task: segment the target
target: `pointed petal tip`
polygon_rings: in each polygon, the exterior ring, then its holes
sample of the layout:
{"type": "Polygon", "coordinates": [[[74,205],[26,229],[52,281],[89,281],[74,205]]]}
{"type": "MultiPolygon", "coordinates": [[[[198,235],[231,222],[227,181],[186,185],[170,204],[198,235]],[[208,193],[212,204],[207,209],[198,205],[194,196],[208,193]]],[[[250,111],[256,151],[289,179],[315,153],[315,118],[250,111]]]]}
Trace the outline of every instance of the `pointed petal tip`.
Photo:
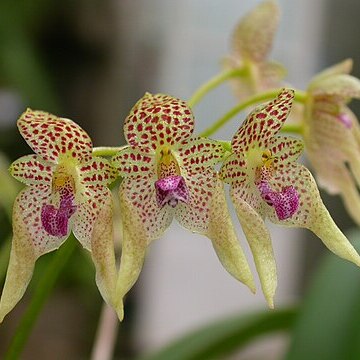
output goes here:
{"type": "Polygon", "coordinates": [[[269,309],[273,310],[274,308],[274,301],[272,297],[270,299],[270,297],[266,299],[269,309]]]}
{"type": "Polygon", "coordinates": [[[249,279],[249,282],[246,284],[252,293],[255,295],[257,290],[253,278],[249,279]]]}
{"type": "Polygon", "coordinates": [[[360,255],[356,253],[357,254],[352,256],[354,257],[349,261],[351,261],[356,265],[359,267],[360,267],[360,255]]]}
{"type": "Polygon", "coordinates": [[[5,306],[4,305],[3,301],[0,301],[0,324],[2,324],[4,320],[4,319],[12,309],[13,308],[8,309],[10,308],[5,306]]]}
{"type": "Polygon", "coordinates": [[[123,300],[121,299],[118,303],[114,305],[114,309],[117,315],[120,322],[122,322],[124,318],[124,311],[123,300]]]}

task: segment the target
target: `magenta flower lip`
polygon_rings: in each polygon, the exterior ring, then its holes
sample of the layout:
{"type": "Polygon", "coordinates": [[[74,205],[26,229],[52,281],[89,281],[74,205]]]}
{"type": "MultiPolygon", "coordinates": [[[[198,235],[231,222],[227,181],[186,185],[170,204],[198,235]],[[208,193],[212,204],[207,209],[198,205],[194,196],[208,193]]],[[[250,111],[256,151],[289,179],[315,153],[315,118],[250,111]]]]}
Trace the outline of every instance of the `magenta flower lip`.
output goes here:
{"type": "Polygon", "coordinates": [[[156,196],[157,202],[160,208],[161,208],[167,204],[174,208],[178,203],[180,201],[184,203],[188,203],[189,199],[189,191],[182,176],[168,176],[168,177],[160,179],[155,182],[156,196]]]}

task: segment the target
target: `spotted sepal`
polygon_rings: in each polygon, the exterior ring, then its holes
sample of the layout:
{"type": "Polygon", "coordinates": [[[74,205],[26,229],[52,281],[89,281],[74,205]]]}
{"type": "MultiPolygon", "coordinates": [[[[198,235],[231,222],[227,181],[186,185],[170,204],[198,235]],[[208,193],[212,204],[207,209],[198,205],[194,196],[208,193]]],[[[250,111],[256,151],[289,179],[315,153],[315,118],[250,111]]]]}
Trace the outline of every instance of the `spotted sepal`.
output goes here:
{"type": "Polygon", "coordinates": [[[354,263],[360,267],[360,257],[351,244],[334,222],[322,201],[315,181],[308,169],[297,163],[286,165],[282,171],[278,171],[276,176],[271,184],[273,188],[281,189],[290,183],[295,189],[299,195],[299,207],[295,215],[285,220],[279,220],[273,210],[269,210],[267,214],[272,221],[283,225],[294,226],[307,228],[316,234],[330,250],[337,255],[354,263]]]}
{"type": "Polygon", "coordinates": [[[186,141],[178,150],[178,155],[182,162],[182,166],[187,169],[186,171],[194,175],[207,167],[212,167],[221,161],[224,153],[222,144],[214,140],[202,138],[193,138],[186,141]]]}
{"type": "Polygon", "coordinates": [[[220,177],[224,182],[229,184],[236,183],[242,183],[247,181],[247,163],[245,158],[240,154],[236,154],[234,153],[227,157],[222,166],[219,173],[220,177]]]}
{"type": "Polygon", "coordinates": [[[88,186],[81,189],[81,192],[76,194],[75,205],[76,203],[76,211],[73,218],[73,232],[75,236],[83,246],[85,248],[89,250],[91,249],[91,238],[94,226],[100,212],[104,205],[108,203],[111,198],[111,192],[106,186],[88,186]]]}
{"type": "Polygon", "coordinates": [[[143,228],[147,235],[147,238],[149,242],[160,237],[169,226],[174,216],[174,209],[169,206],[159,207],[156,196],[156,190],[155,186],[156,178],[148,174],[147,176],[140,177],[129,177],[124,179],[121,184],[119,191],[120,197],[129,209],[133,212],[134,216],[137,216],[143,224],[143,228]]]}
{"type": "Polygon", "coordinates": [[[232,140],[232,148],[234,152],[241,153],[246,153],[249,149],[257,147],[260,148],[266,148],[269,142],[279,131],[284,123],[290,112],[294,95],[294,91],[290,89],[283,89],[276,99],[264,105],[260,106],[250,113],[235,135],[232,140]]]}
{"type": "Polygon", "coordinates": [[[23,156],[12,163],[9,169],[10,173],[14,178],[23,183],[27,185],[51,184],[54,168],[54,164],[44,161],[42,158],[35,154],[23,156]]]}
{"type": "Polygon", "coordinates": [[[194,118],[191,110],[185,101],[163,94],[158,94],[154,95],[147,92],[135,105],[125,120],[124,127],[124,131],[125,137],[129,145],[137,147],[148,147],[154,150],[160,146],[168,146],[172,147],[183,142],[192,135],[194,127],[194,118]]]}
{"type": "Polygon", "coordinates": [[[92,185],[92,186],[103,185],[108,185],[115,181],[117,177],[118,173],[116,169],[105,159],[95,157],[88,162],[83,164],[79,167],[79,171],[82,183],[87,186],[92,185]]]}
{"type": "Polygon", "coordinates": [[[293,162],[297,160],[302,153],[304,148],[303,140],[292,137],[276,136],[269,141],[268,140],[267,148],[270,154],[270,160],[275,166],[278,164],[285,164],[293,162]]]}
{"type": "Polygon", "coordinates": [[[27,109],[20,117],[17,123],[20,133],[32,149],[46,161],[57,163],[60,157],[66,157],[82,162],[90,160],[92,151],[92,143],[90,137],[83,129],[71,120],[58,117],[46,112],[27,109]]]}
{"type": "Polygon", "coordinates": [[[118,171],[120,176],[124,177],[129,176],[137,177],[138,176],[143,176],[149,173],[155,173],[155,158],[153,154],[145,154],[141,152],[136,148],[131,147],[127,147],[123,149],[110,160],[112,164],[118,171]]]}

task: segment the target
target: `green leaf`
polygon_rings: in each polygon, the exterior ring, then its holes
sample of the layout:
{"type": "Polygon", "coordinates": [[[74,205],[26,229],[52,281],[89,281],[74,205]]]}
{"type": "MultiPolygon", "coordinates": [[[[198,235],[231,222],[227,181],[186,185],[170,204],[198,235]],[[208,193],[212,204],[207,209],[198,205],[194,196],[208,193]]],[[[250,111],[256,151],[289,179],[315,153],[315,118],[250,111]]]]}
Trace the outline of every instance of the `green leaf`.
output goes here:
{"type": "Polygon", "coordinates": [[[281,310],[269,310],[256,313],[249,315],[239,315],[226,319],[221,320],[188,334],[152,355],[141,358],[144,360],[202,360],[218,359],[237,351],[258,338],[267,334],[282,331],[286,331],[290,329],[293,323],[296,313],[296,309],[285,309],[281,310]]]}
{"type": "MultiPolygon", "coordinates": [[[[328,255],[317,273],[294,326],[294,331],[290,348],[286,360],[323,360],[360,359],[360,269],[354,265],[332,255],[328,255]]],[[[360,231],[349,232],[348,237],[359,252],[360,246],[360,231]]]]}

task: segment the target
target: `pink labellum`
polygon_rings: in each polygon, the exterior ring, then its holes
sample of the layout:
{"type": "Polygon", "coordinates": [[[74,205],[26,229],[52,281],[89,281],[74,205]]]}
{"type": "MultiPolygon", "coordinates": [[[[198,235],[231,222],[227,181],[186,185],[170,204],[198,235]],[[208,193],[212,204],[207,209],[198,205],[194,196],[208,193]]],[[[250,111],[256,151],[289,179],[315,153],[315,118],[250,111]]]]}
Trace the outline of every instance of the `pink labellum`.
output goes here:
{"type": "Polygon", "coordinates": [[[283,188],[281,192],[272,191],[269,184],[265,181],[261,181],[258,185],[258,189],[260,190],[261,196],[265,202],[269,205],[274,207],[279,220],[283,220],[287,219],[291,217],[295,214],[299,207],[299,195],[296,190],[293,186],[288,186],[283,188]]]}
{"type": "Polygon", "coordinates": [[[348,114],[344,113],[343,113],[339,115],[338,115],[337,119],[347,128],[350,129],[352,127],[352,123],[351,119],[348,114]]]}
{"type": "Polygon", "coordinates": [[[263,199],[268,205],[273,206],[273,201],[272,203],[271,195],[273,192],[268,182],[264,181],[260,181],[260,182],[257,186],[261,194],[262,199],[263,199]]]}
{"type": "Polygon", "coordinates": [[[76,211],[76,207],[73,203],[73,196],[67,196],[61,198],[59,210],[52,205],[47,205],[43,206],[41,213],[41,218],[42,224],[44,228],[50,235],[59,237],[66,236],[68,232],[68,222],[70,218],[76,211]]]}
{"type": "Polygon", "coordinates": [[[167,204],[172,207],[175,207],[178,203],[180,201],[187,203],[189,199],[189,192],[184,179],[182,176],[169,176],[158,180],[155,183],[156,195],[157,203],[160,208],[167,204]]]}

